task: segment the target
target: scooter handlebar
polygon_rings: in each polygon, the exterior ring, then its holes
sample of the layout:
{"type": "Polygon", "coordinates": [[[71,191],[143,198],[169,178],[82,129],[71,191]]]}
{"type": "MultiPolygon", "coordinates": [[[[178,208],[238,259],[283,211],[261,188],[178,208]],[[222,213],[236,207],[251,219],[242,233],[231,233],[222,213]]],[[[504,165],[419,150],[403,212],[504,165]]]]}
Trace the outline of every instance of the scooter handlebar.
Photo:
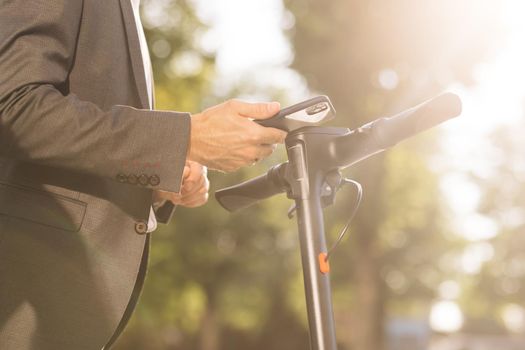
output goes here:
{"type": "Polygon", "coordinates": [[[440,124],[450,119],[460,115],[462,108],[461,101],[458,96],[452,93],[445,93],[391,117],[384,117],[373,121],[341,137],[336,141],[335,150],[338,165],[343,168],[354,164],[377,153],[392,147],[401,141],[440,124]]]}
{"type": "MultiPolygon", "coordinates": [[[[447,120],[458,116],[461,112],[461,101],[457,95],[450,93],[444,93],[419,105],[391,117],[380,118],[346,134],[332,139],[333,144],[327,146],[330,150],[330,164],[338,168],[345,168],[373,155],[389,148],[403,140],[437,125],[447,120]]],[[[226,210],[233,211],[245,208],[259,201],[280,193],[286,192],[288,185],[285,180],[288,162],[272,167],[266,174],[233,186],[219,190],[215,194],[217,200],[226,210]]]]}
{"type": "Polygon", "coordinates": [[[215,196],[218,202],[226,209],[231,212],[246,208],[260,201],[286,191],[286,185],[283,181],[284,177],[283,175],[286,169],[287,163],[283,163],[273,167],[266,173],[257,177],[236,185],[219,190],[215,192],[215,196]]]}
{"type": "Polygon", "coordinates": [[[458,96],[452,93],[444,93],[391,117],[381,118],[374,121],[362,127],[364,128],[371,127],[374,129],[374,136],[378,146],[384,149],[391,147],[403,140],[440,124],[447,120],[459,116],[462,110],[461,101],[458,96]]]}

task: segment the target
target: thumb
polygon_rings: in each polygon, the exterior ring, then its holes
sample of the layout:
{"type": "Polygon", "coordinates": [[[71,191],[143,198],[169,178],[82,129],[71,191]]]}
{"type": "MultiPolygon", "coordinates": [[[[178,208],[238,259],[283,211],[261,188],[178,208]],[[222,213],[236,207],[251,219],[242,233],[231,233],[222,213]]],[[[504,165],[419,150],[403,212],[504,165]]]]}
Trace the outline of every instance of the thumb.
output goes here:
{"type": "Polygon", "coordinates": [[[189,178],[187,177],[189,176],[191,172],[190,165],[188,163],[184,166],[183,175],[183,179],[189,178]]]}
{"type": "Polygon", "coordinates": [[[237,100],[230,100],[229,103],[231,108],[240,115],[244,117],[256,119],[266,119],[271,117],[278,113],[280,109],[280,102],[260,103],[250,103],[237,100]]]}
{"type": "Polygon", "coordinates": [[[201,176],[203,172],[202,171],[203,166],[196,162],[190,161],[188,162],[189,168],[189,174],[185,179],[186,181],[193,182],[197,182],[201,176]]]}

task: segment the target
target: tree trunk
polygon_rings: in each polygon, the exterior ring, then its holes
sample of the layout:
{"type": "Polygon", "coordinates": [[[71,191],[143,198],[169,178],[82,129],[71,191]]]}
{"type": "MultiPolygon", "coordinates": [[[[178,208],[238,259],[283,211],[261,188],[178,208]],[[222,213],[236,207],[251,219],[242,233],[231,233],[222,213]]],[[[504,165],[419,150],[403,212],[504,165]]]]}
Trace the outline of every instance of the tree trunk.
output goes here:
{"type": "Polygon", "coordinates": [[[383,307],[384,301],[382,294],[379,270],[379,266],[373,246],[373,242],[368,241],[360,242],[357,264],[355,266],[357,295],[356,304],[356,314],[357,318],[354,341],[353,349],[358,350],[381,350],[383,345],[383,307]]]}
{"type": "Polygon", "coordinates": [[[201,350],[219,350],[220,346],[220,331],[217,318],[217,314],[214,305],[215,304],[211,302],[209,297],[204,314],[202,318],[201,324],[199,348],[201,350]]]}

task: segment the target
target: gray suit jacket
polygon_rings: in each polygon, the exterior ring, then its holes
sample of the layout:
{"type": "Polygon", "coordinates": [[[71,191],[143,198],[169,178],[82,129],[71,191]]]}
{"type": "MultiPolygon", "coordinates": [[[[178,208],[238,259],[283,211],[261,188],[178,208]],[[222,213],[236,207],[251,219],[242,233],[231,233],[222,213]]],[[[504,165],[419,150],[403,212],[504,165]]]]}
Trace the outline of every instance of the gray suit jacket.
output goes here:
{"type": "MultiPolygon", "coordinates": [[[[148,104],[147,92],[137,33],[130,0],[0,0],[0,350],[98,349],[113,342],[125,325],[137,300],[146,269],[149,236],[145,233],[153,189],[178,192],[189,141],[190,118],[187,113],[165,112],[144,110],[148,104]]],[[[174,208],[167,206],[158,211],[158,221],[167,222],[174,208]]]]}

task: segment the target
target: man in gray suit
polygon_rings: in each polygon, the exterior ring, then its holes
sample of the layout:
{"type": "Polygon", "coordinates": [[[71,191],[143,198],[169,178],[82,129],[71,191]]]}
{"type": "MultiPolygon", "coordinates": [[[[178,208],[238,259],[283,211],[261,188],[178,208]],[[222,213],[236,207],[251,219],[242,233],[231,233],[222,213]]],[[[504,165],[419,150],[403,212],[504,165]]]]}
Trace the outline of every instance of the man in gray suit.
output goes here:
{"type": "Polygon", "coordinates": [[[168,222],[177,204],[196,206],[206,202],[208,186],[204,167],[226,171],[232,171],[266,157],[285,136],[282,131],[259,126],[250,119],[270,117],[279,110],[278,104],[251,104],[238,101],[230,101],[192,116],[187,113],[153,110],[151,73],[135,0],[0,0],[0,350],[108,349],[124,328],[135,306],[144,280],[151,232],[158,222],[168,222]]]}

